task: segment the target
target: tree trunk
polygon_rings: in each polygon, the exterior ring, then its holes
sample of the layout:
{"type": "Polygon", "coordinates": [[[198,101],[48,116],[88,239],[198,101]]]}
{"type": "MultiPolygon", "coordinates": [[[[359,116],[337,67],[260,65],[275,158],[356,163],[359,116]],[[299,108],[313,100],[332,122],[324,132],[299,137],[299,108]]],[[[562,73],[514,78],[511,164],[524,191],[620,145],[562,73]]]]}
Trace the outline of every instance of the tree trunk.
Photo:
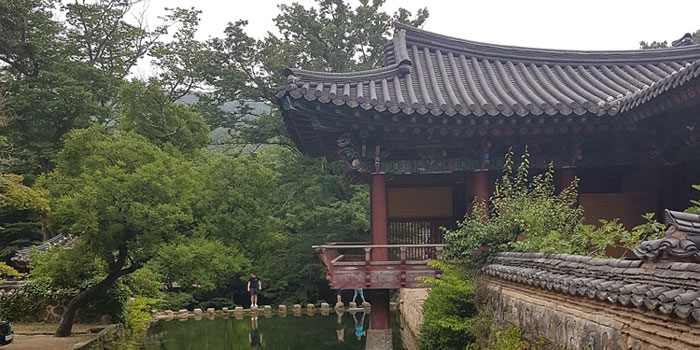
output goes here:
{"type": "Polygon", "coordinates": [[[110,286],[114,284],[122,271],[109,273],[105,279],[83,291],[79,293],[70,300],[62,316],[59,326],[54,335],[56,337],[67,337],[71,335],[73,325],[75,321],[77,311],[94,295],[105,290],[110,286]]]}

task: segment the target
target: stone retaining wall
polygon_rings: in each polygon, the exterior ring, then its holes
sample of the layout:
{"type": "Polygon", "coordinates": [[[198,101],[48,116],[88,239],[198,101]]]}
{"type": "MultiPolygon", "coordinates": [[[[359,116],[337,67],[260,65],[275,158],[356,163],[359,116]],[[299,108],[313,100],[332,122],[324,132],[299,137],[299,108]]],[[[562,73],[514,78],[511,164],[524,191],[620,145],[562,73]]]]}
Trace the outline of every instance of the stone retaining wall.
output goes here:
{"type": "Polygon", "coordinates": [[[418,347],[416,342],[419,334],[420,328],[423,322],[423,315],[422,310],[423,304],[428,295],[428,288],[418,288],[414,289],[399,289],[399,305],[401,324],[402,336],[404,344],[408,349],[417,349],[418,347]]]}
{"type": "Polygon", "coordinates": [[[600,259],[578,256],[517,253],[503,253],[496,257],[495,262],[485,268],[482,283],[487,289],[488,308],[496,323],[519,326],[526,336],[535,341],[543,337],[562,349],[579,350],[669,350],[700,349],[700,325],[697,319],[700,302],[700,264],[682,262],[659,263],[634,260],[600,259]]]}

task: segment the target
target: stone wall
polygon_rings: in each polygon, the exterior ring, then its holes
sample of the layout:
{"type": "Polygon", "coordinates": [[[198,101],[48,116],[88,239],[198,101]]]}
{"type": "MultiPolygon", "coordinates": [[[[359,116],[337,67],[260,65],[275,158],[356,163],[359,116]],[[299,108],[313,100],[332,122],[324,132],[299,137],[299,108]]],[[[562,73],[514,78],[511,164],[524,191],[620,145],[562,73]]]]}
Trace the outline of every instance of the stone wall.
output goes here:
{"type": "Polygon", "coordinates": [[[423,304],[428,295],[428,288],[417,288],[413,289],[399,289],[399,304],[401,327],[402,339],[405,346],[408,350],[418,349],[417,341],[420,329],[423,322],[423,315],[422,310],[423,304]]]}
{"type": "Polygon", "coordinates": [[[503,253],[496,257],[495,262],[485,268],[482,283],[486,288],[489,311],[495,322],[505,326],[512,325],[520,327],[526,336],[535,341],[545,338],[561,349],[580,350],[669,350],[700,349],[700,264],[684,262],[653,263],[636,260],[599,259],[578,256],[517,253],[503,253]]]}

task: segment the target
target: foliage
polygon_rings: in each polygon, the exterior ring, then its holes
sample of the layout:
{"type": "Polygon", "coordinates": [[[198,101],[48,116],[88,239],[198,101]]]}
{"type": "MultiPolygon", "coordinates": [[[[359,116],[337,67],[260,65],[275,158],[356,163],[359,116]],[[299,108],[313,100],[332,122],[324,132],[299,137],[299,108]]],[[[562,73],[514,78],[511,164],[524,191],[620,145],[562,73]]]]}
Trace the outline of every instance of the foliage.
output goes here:
{"type": "Polygon", "coordinates": [[[30,257],[30,264],[31,274],[34,280],[45,283],[55,289],[62,289],[76,291],[83,289],[102,278],[105,270],[105,265],[103,261],[93,253],[80,241],[72,249],[66,249],[60,245],[53,246],[47,252],[34,251],[30,257]]]}
{"type": "Polygon", "coordinates": [[[249,261],[239,252],[234,248],[228,247],[220,241],[200,238],[183,239],[163,245],[154,259],[155,269],[160,272],[170,290],[174,289],[191,292],[195,289],[210,291],[225,284],[231,276],[240,275],[249,269],[249,261]],[[173,282],[177,282],[181,286],[173,289],[173,282]]]}
{"type": "Polygon", "coordinates": [[[126,336],[127,342],[124,349],[133,350],[138,349],[152,319],[150,312],[159,302],[161,300],[139,296],[136,297],[129,299],[126,304],[125,313],[126,315],[124,325],[125,323],[126,336]]]}
{"type": "Polygon", "coordinates": [[[479,204],[459,223],[457,230],[444,232],[447,245],[446,257],[457,259],[467,265],[478,266],[488,263],[490,259],[496,252],[513,249],[527,252],[560,253],[605,257],[607,247],[621,243],[628,249],[636,248],[641,241],[659,238],[663,235],[664,226],[654,220],[653,214],[644,214],[646,223],[627,230],[616,220],[601,220],[599,226],[583,224],[583,209],[577,203],[577,189],[578,179],[557,194],[555,191],[553,166],[544,173],[529,177],[529,154],[525,151],[515,173],[513,169],[513,154],[511,150],[506,156],[503,176],[496,183],[496,190],[490,201],[492,210],[488,214],[485,206],[479,204]]]}
{"type": "MultiPolygon", "coordinates": [[[[700,199],[696,200],[692,200],[690,201],[692,205],[688,208],[687,207],[686,212],[698,214],[700,214],[700,199]]],[[[692,188],[696,190],[700,191],[700,185],[693,185],[692,188]]]]}
{"type": "MultiPolygon", "coordinates": [[[[64,302],[73,297],[81,291],[93,286],[104,278],[106,267],[103,261],[93,253],[79,240],[72,248],[67,249],[60,245],[54,246],[45,252],[35,251],[31,254],[30,261],[32,284],[30,295],[34,296],[32,300],[38,300],[42,304],[44,299],[57,300],[64,302]]],[[[79,320],[86,322],[98,322],[103,314],[111,316],[113,322],[120,322],[123,318],[123,307],[127,297],[127,288],[121,284],[115,284],[92,299],[80,309],[79,320]]]]}
{"type": "MultiPolygon", "coordinates": [[[[665,40],[663,41],[654,41],[652,42],[640,41],[639,45],[641,50],[642,49],[646,50],[649,49],[655,49],[666,48],[669,46],[667,41],[665,40]]],[[[700,30],[698,30],[693,33],[692,32],[692,37],[691,39],[694,44],[700,44],[700,30]]]]}
{"type": "Polygon", "coordinates": [[[234,256],[241,250],[251,261],[260,256],[277,243],[278,239],[274,233],[277,227],[277,222],[268,210],[267,203],[274,198],[271,190],[274,186],[275,173],[251,155],[243,155],[236,158],[211,154],[211,158],[199,164],[198,171],[197,198],[194,202],[194,214],[197,219],[196,234],[209,239],[219,239],[236,247],[229,252],[234,256]]]}
{"type": "Polygon", "coordinates": [[[113,106],[124,78],[169,27],[183,19],[180,13],[172,13],[151,31],[145,23],[137,21],[136,25],[129,24],[125,19],[138,0],[103,0],[64,3],[54,0],[0,0],[0,80],[6,100],[7,129],[3,132],[14,146],[13,154],[22,161],[15,164],[14,172],[26,175],[34,175],[52,170],[63,136],[70,130],[87,127],[93,123],[108,124],[114,119],[113,106]]]}
{"type": "Polygon", "coordinates": [[[13,268],[9,266],[5,263],[4,262],[0,262],[0,283],[3,279],[3,277],[20,277],[23,275],[17,271],[13,268]]]}
{"type": "Polygon", "coordinates": [[[122,281],[128,289],[130,296],[140,296],[155,299],[162,299],[164,294],[163,291],[165,287],[163,283],[163,276],[154,268],[153,264],[147,264],[142,268],[128,275],[122,277],[122,281]]]}
{"type": "Polygon", "coordinates": [[[261,151],[259,155],[261,162],[267,165],[279,174],[272,186],[276,189],[275,196],[270,199],[267,207],[281,223],[281,231],[284,241],[271,249],[259,268],[264,271],[258,273],[263,279],[265,289],[263,295],[281,303],[292,303],[301,300],[316,301],[333,297],[328,293],[325,272],[311,246],[331,241],[369,241],[369,192],[366,186],[359,186],[342,187],[339,181],[340,165],[330,164],[324,159],[314,159],[304,156],[296,155],[287,149],[279,147],[272,147],[261,151]]]}
{"type": "Polygon", "coordinates": [[[241,20],[227,24],[223,37],[210,39],[206,44],[209,65],[203,68],[207,83],[215,88],[210,94],[200,94],[200,107],[211,128],[221,126],[230,129],[236,143],[259,143],[280,145],[293,149],[293,145],[287,136],[278,110],[250,119],[250,110],[245,108],[234,111],[227,111],[217,107],[231,101],[243,102],[250,100],[265,101],[274,107],[277,99],[275,95],[276,88],[286,82],[285,67],[302,67],[315,70],[343,72],[358,69],[376,68],[380,65],[384,45],[389,38],[393,22],[397,20],[416,26],[422,25],[428,16],[427,8],[419,9],[414,17],[409,10],[401,8],[392,16],[381,9],[386,0],[363,0],[353,7],[343,0],[316,0],[314,6],[307,7],[298,3],[279,5],[280,13],[273,20],[277,30],[268,32],[267,36],[258,41],[246,34],[247,21],[241,20]]]}
{"type": "Polygon", "coordinates": [[[425,350],[442,349],[464,349],[471,345],[484,340],[484,334],[487,334],[490,323],[490,319],[484,313],[480,313],[476,304],[476,295],[473,283],[473,272],[463,267],[450,265],[437,261],[432,261],[430,265],[441,270],[442,274],[440,279],[427,279],[426,283],[431,286],[428,297],[423,304],[423,311],[424,321],[421,327],[419,340],[421,348],[425,350]]]}
{"type": "Polygon", "coordinates": [[[194,181],[190,165],[178,155],[166,153],[140,136],[126,131],[117,135],[107,133],[97,126],[88,129],[72,131],[67,137],[64,148],[59,156],[56,169],[41,183],[51,190],[54,201],[53,210],[49,216],[49,223],[54,230],[77,235],[88,252],[102,260],[106,266],[104,279],[79,293],[67,308],[60,331],[69,333],[67,313],[73,312],[92,295],[97,294],[113,285],[119,277],[129,274],[143,266],[152,257],[162,241],[171,239],[187,231],[193,221],[190,205],[193,197],[194,181]]]}
{"type": "Polygon", "coordinates": [[[191,309],[196,303],[196,302],[192,294],[183,292],[172,291],[165,294],[161,303],[162,308],[165,310],[178,310],[184,308],[191,309]]]}
{"type": "Polygon", "coordinates": [[[487,349],[492,350],[525,350],[529,349],[528,343],[522,340],[522,332],[519,328],[512,326],[502,330],[496,327],[491,327],[489,334],[488,343],[489,344],[487,349]]]}
{"type": "Polygon", "coordinates": [[[444,232],[447,245],[447,256],[458,259],[468,264],[480,265],[488,262],[494,253],[508,249],[509,245],[515,244],[516,248],[528,251],[540,249],[550,249],[554,250],[568,248],[571,242],[565,238],[582,222],[582,209],[576,205],[577,191],[577,180],[559,193],[555,193],[554,182],[554,171],[552,166],[544,173],[530,177],[529,155],[527,151],[522,155],[520,164],[515,168],[512,149],[506,154],[503,175],[496,183],[494,195],[490,200],[491,212],[482,204],[477,203],[471,213],[467,214],[464,221],[459,223],[457,230],[444,232]],[[513,243],[519,236],[526,238],[522,242],[513,243]]]}
{"type": "Polygon", "coordinates": [[[153,80],[146,84],[137,80],[123,86],[120,96],[120,110],[121,114],[118,119],[119,130],[132,131],[147,138],[152,143],[158,145],[169,143],[185,154],[189,154],[196,150],[203,148],[209,141],[209,130],[203,118],[184,104],[177,104],[170,101],[157,81],[153,80]]]}
{"type": "Polygon", "coordinates": [[[42,211],[48,211],[49,207],[47,198],[48,194],[46,190],[32,188],[22,184],[23,176],[14,174],[0,174],[0,208],[7,207],[12,207],[19,210],[23,210],[32,209],[42,211]]]}

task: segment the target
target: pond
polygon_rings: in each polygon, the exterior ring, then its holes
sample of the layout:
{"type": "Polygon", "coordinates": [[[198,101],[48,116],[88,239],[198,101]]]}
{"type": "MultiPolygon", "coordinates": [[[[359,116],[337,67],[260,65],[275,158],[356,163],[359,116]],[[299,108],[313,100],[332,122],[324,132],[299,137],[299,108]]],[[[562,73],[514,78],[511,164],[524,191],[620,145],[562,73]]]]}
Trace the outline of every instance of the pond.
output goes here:
{"type": "MultiPolygon", "coordinates": [[[[308,349],[331,350],[365,350],[366,331],[369,326],[370,315],[360,312],[353,314],[346,312],[340,316],[332,311],[328,317],[318,314],[311,316],[305,315],[300,316],[288,315],[284,317],[274,315],[268,318],[260,315],[256,318],[246,317],[239,319],[232,317],[224,318],[220,316],[210,319],[206,317],[199,320],[191,318],[181,321],[176,318],[170,321],[162,320],[156,322],[149,328],[142,350],[215,350],[270,349],[289,350],[308,349]]],[[[402,343],[397,312],[392,312],[392,327],[394,350],[405,350],[402,343]]]]}

